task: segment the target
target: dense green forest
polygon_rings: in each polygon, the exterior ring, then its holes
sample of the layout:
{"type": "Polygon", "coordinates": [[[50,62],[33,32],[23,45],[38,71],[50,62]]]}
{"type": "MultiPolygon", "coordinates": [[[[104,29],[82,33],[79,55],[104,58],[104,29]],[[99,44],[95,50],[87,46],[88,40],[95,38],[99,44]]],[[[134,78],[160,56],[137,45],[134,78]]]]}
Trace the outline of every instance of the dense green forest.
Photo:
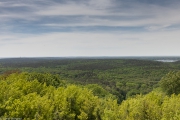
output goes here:
{"type": "Polygon", "coordinates": [[[127,98],[134,95],[139,94],[146,94],[150,92],[155,88],[156,88],[160,85],[156,84],[159,82],[161,78],[171,71],[176,71],[180,70],[180,63],[179,61],[171,63],[159,62],[153,60],[164,59],[171,59],[178,60],[178,57],[168,58],[156,58],[152,57],[146,58],[147,57],[139,58],[138,59],[132,58],[74,58],[18,58],[0,59],[0,74],[7,74],[14,71],[25,72],[49,73],[60,76],[60,79],[64,80],[69,83],[81,85],[96,84],[100,85],[106,90],[112,94],[118,97],[118,103],[127,98]]]}
{"type": "Polygon", "coordinates": [[[81,59],[77,58],[72,59],[42,58],[15,58],[13,59],[0,59],[0,118],[20,118],[24,120],[43,120],[45,119],[52,120],[110,120],[179,120],[180,118],[180,94],[179,96],[180,90],[180,62],[166,63],[145,59],[141,60],[133,59],[81,59]]]}

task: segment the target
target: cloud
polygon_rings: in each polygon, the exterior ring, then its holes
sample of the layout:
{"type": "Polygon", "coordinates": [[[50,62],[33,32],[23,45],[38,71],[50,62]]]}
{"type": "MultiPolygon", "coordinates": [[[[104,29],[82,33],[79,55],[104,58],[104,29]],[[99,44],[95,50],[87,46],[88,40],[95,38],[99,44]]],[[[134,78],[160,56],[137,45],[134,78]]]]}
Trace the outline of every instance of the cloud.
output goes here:
{"type": "Polygon", "coordinates": [[[178,11],[180,11],[180,2],[177,0],[173,0],[170,2],[160,0],[160,2],[156,1],[142,0],[127,1],[121,0],[58,0],[20,0],[16,1],[12,0],[2,0],[0,3],[0,55],[5,56],[83,56],[99,56],[97,55],[105,56],[128,55],[179,55],[178,50],[179,52],[178,42],[179,44],[180,17],[178,11]]]}
{"type": "Polygon", "coordinates": [[[150,4],[145,2],[139,1],[131,2],[127,1],[105,0],[101,0],[93,1],[95,0],[81,1],[82,0],[75,1],[71,0],[65,1],[49,1],[45,0],[45,2],[32,0],[33,1],[22,1],[22,0],[18,2],[11,1],[1,2],[0,6],[5,6],[0,9],[2,11],[0,15],[1,20],[0,21],[8,24],[18,20],[21,21],[19,24],[26,22],[33,25],[33,24],[42,26],[43,25],[47,27],[56,27],[54,26],[61,27],[66,26],[73,27],[78,26],[76,27],[83,26],[128,26],[126,27],[133,26],[140,26],[146,28],[149,30],[153,30],[154,27],[159,28],[164,28],[164,26],[171,26],[175,24],[180,24],[180,17],[177,15],[179,10],[178,1],[176,5],[172,4],[168,6],[162,6],[159,4],[150,4]],[[62,23],[62,19],[64,20],[62,23]]]}
{"type": "Polygon", "coordinates": [[[118,4],[114,3],[110,0],[106,0],[105,5],[104,3],[103,5],[101,0],[95,2],[98,4],[96,6],[92,1],[87,4],[83,3],[70,2],[62,4],[58,4],[51,6],[47,7],[46,9],[42,9],[36,13],[40,16],[46,16],[44,17],[50,16],[59,19],[57,18],[62,18],[67,19],[67,22],[51,22],[40,24],[42,25],[50,27],[61,27],[66,26],[73,27],[78,26],[76,27],[83,26],[128,26],[126,27],[133,26],[140,26],[146,28],[148,29],[146,30],[152,30],[156,28],[155,30],[163,28],[167,28],[167,26],[171,26],[175,24],[180,24],[180,17],[175,15],[179,14],[178,13],[179,6],[174,7],[174,5],[170,6],[163,6],[151,4],[143,3],[130,3],[122,2],[118,4]],[[96,7],[101,4],[101,7],[96,7]],[[126,7],[122,6],[124,5],[128,7],[126,7]]]}
{"type": "Polygon", "coordinates": [[[83,15],[87,16],[90,15],[106,15],[106,11],[107,12],[105,8],[111,5],[111,2],[109,0],[105,0],[103,3],[102,0],[98,0],[95,2],[91,0],[90,1],[90,2],[81,3],[77,2],[72,2],[74,1],[69,2],[62,4],[64,3],[58,3],[48,6],[45,8],[38,11],[37,12],[36,14],[38,15],[45,16],[56,16],[60,15],[63,16],[67,16],[72,15],[70,16],[76,15],[74,16],[83,15]]]}

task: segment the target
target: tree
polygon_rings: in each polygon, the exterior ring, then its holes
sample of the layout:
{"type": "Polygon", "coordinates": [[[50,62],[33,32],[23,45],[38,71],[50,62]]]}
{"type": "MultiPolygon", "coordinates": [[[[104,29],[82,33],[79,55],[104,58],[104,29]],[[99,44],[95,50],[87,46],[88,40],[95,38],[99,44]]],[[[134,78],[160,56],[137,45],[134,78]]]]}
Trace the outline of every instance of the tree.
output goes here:
{"type": "Polygon", "coordinates": [[[180,92],[180,86],[179,88],[180,84],[180,71],[178,72],[173,71],[173,72],[168,73],[165,77],[163,77],[159,83],[160,83],[160,86],[164,92],[168,95],[175,94],[179,94],[180,92]]]}

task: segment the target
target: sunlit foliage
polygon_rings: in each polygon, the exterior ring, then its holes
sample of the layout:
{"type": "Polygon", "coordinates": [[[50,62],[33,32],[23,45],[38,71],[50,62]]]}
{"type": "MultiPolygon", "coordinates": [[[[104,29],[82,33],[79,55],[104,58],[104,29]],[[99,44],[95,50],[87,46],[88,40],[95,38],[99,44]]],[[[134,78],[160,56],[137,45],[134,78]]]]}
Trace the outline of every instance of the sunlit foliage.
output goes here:
{"type": "Polygon", "coordinates": [[[21,118],[24,120],[172,120],[180,120],[180,94],[173,94],[168,96],[163,92],[159,90],[153,91],[146,95],[136,95],[125,100],[119,105],[116,98],[101,87],[95,84],[84,86],[73,85],[65,83],[59,79],[54,79],[57,77],[56,75],[35,73],[15,73],[9,75],[5,77],[0,76],[0,118],[21,118]],[[49,84],[52,82],[58,80],[58,84],[49,84]]]}

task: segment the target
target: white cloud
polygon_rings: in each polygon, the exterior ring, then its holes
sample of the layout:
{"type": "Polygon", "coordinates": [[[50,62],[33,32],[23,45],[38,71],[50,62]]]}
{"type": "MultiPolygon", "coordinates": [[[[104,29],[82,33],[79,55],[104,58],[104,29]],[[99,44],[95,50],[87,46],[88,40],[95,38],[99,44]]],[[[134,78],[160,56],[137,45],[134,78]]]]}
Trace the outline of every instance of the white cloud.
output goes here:
{"type": "Polygon", "coordinates": [[[50,18],[59,19],[55,17],[78,16],[84,16],[75,21],[71,20],[71,21],[67,20],[67,22],[60,24],[53,21],[49,21],[48,23],[41,23],[47,26],[84,26],[145,26],[149,30],[160,28],[164,28],[164,26],[170,26],[176,24],[180,24],[180,16],[178,16],[180,8],[178,5],[174,6],[166,6],[153,5],[138,3],[128,3],[128,7],[124,7],[123,4],[118,4],[113,0],[89,0],[81,3],[77,2],[72,2],[58,3],[51,1],[44,1],[48,4],[40,4],[41,2],[37,4],[38,1],[24,2],[25,1],[17,2],[12,1],[10,2],[1,2],[1,4],[6,6],[3,13],[0,14],[0,21],[4,22],[8,20],[8,21],[12,21],[15,19],[19,19],[27,21],[40,21],[47,17],[48,18],[52,17],[50,18]],[[18,13],[7,9],[8,7],[13,8],[11,7],[17,8],[26,7],[29,9],[26,11],[19,11],[18,13]],[[93,16],[98,16],[100,17],[91,17],[93,16]],[[100,16],[106,16],[105,18],[100,16]],[[124,17],[126,19],[120,19],[124,17]]]}
{"type": "Polygon", "coordinates": [[[43,9],[39,11],[37,11],[37,15],[46,16],[62,15],[106,15],[104,11],[93,8],[90,7],[84,4],[79,4],[69,3],[71,4],[67,4],[63,5],[65,4],[54,5],[49,7],[45,9],[43,9]]]}
{"type": "Polygon", "coordinates": [[[130,8],[123,8],[123,6],[120,6],[117,11],[116,8],[119,6],[115,6],[116,3],[111,2],[107,0],[106,1],[104,5],[101,0],[97,1],[95,1],[99,4],[95,5],[94,1],[92,1],[88,4],[71,3],[67,4],[57,4],[40,10],[35,14],[42,16],[76,16],[80,15],[84,16],[75,21],[68,21],[65,23],[55,23],[51,22],[44,24],[43,25],[51,27],[52,26],[53,27],[58,26],[56,27],[65,26],[139,26],[147,28],[147,30],[154,30],[163,29],[169,26],[176,24],[180,24],[180,16],[178,16],[179,7],[169,6],[170,7],[157,6],[159,5],[140,4],[132,3],[130,8]],[[101,3],[103,7],[99,7],[102,9],[100,9],[99,10],[97,6],[101,5],[101,3]],[[94,16],[100,16],[98,17],[92,17],[94,16]],[[102,17],[106,15],[106,18],[102,17]],[[109,6],[109,9],[105,9],[108,8],[109,6]]]}

